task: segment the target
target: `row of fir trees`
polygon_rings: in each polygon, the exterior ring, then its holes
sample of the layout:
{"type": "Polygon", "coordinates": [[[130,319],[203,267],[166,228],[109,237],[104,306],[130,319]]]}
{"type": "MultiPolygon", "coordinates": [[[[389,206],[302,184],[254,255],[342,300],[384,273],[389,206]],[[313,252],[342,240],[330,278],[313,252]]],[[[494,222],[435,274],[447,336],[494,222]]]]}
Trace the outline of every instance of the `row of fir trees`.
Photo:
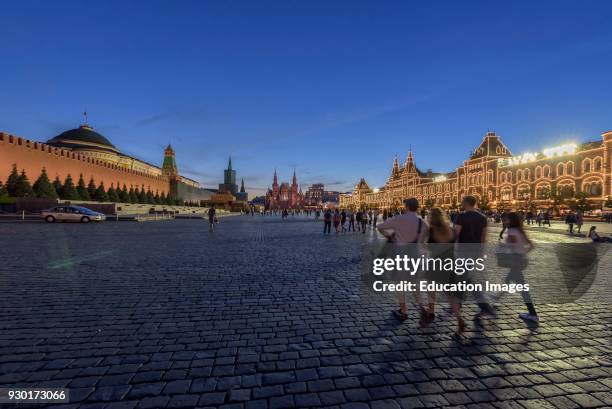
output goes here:
{"type": "Polygon", "coordinates": [[[149,189],[134,187],[129,188],[124,184],[120,189],[119,185],[106,188],[103,182],[96,186],[93,177],[87,185],[81,173],[76,184],[69,173],[62,183],[58,175],[52,183],[44,167],[36,181],[31,185],[24,169],[20,173],[14,164],[5,184],[0,181],[0,197],[25,197],[48,198],[56,199],[107,202],[174,205],[183,204],[180,199],[174,199],[169,195],[154,193],[149,189]]]}

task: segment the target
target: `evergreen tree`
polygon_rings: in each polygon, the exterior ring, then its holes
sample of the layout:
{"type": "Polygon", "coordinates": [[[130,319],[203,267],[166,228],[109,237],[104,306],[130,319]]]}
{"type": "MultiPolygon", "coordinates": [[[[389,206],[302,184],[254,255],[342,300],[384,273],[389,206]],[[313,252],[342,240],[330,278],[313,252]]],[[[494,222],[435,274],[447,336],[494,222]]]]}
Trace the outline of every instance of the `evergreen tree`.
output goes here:
{"type": "Polygon", "coordinates": [[[94,181],[93,177],[92,177],[89,182],[87,188],[88,194],[91,200],[96,200],[95,197],[97,189],[94,181]]]}
{"type": "Polygon", "coordinates": [[[34,192],[32,188],[26,174],[23,169],[17,180],[15,187],[15,197],[35,197],[34,192]]]}
{"type": "Polygon", "coordinates": [[[164,205],[167,204],[167,201],[165,193],[166,192],[162,192],[160,196],[159,203],[160,205],[164,205]]]}
{"type": "Polygon", "coordinates": [[[78,182],[76,189],[79,196],[81,200],[90,201],[91,199],[89,192],[86,186],[84,181],[83,174],[80,174],[78,182]]]}
{"type": "Polygon", "coordinates": [[[99,202],[104,202],[109,201],[109,198],[106,192],[106,190],[103,182],[100,182],[100,184],[96,190],[94,195],[94,199],[99,202]]]}
{"type": "Polygon", "coordinates": [[[156,191],[156,192],[154,196],[154,203],[158,205],[161,204],[161,200],[160,198],[159,191],[156,191]]]}
{"type": "Polygon", "coordinates": [[[62,187],[62,193],[60,197],[61,199],[68,200],[79,200],[80,198],[77,191],[72,178],[70,174],[69,173],[66,177],[66,178],[62,187]]]}
{"type": "Polygon", "coordinates": [[[53,186],[56,192],[57,197],[61,197],[62,193],[62,183],[59,177],[59,175],[56,175],[56,177],[53,182],[53,186]]]}
{"type": "Polygon", "coordinates": [[[4,198],[8,197],[8,193],[3,185],[1,181],[0,182],[0,198],[4,198]]]}
{"type": "Polygon", "coordinates": [[[150,204],[154,204],[155,203],[155,199],[153,194],[149,188],[146,193],[146,203],[150,204]]]}
{"type": "Polygon", "coordinates": [[[136,191],[133,186],[131,186],[129,192],[129,203],[137,203],[138,201],[138,197],[136,191]]]}
{"type": "Polygon", "coordinates": [[[115,203],[119,202],[119,197],[113,185],[112,183],[108,190],[107,194],[108,196],[108,200],[115,203]]]}
{"type": "Polygon", "coordinates": [[[146,193],[143,185],[138,194],[138,203],[142,204],[146,204],[147,202],[146,193]]]}
{"type": "Polygon", "coordinates": [[[124,184],[122,189],[119,192],[119,196],[120,202],[125,203],[130,203],[130,197],[129,193],[125,184],[124,184]]]}
{"type": "Polygon", "coordinates": [[[169,205],[173,205],[174,203],[174,201],[170,193],[166,196],[166,204],[169,205]]]}
{"type": "Polygon", "coordinates": [[[58,196],[56,190],[54,186],[50,181],[46,172],[46,169],[43,167],[40,175],[33,185],[33,190],[36,197],[41,198],[57,198],[58,196]]]}
{"type": "Polygon", "coordinates": [[[12,197],[16,197],[16,190],[17,182],[19,178],[19,173],[18,173],[16,164],[13,164],[12,170],[11,171],[7,179],[5,188],[6,188],[8,195],[12,197]]]}

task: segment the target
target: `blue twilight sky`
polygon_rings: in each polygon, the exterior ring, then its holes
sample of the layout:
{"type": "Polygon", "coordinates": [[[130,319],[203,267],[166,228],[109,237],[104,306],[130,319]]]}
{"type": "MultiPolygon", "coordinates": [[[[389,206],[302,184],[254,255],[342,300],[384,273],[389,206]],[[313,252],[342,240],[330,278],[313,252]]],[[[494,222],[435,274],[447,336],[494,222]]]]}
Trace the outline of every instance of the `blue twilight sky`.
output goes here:
{"type": "Polygon", "coordinates": [[[395,153],[403,161],[410,146],[419,167],[443,172],[454,168],[478,145],[487,129],[494,129],[516,154],[567,141],[598,140],[601,132],[612,129],[612,1],[443,2],[439,1],[225,1],[4,1],[0,6],[0,130],[41,141],[80,124],[85,108],[91,125],[125,152],[160,165],[163,147],[170,141],[175,148],[180,171],[210,187],[219,183],[230,152],[236,169],[251,192],[260,193],[270,184],[275,166],[281,179],[289,181],[295,166],[300,184],[324,182],[330,190],[349,190],[362,175],[375,187],[386,181],[395,153]]]}

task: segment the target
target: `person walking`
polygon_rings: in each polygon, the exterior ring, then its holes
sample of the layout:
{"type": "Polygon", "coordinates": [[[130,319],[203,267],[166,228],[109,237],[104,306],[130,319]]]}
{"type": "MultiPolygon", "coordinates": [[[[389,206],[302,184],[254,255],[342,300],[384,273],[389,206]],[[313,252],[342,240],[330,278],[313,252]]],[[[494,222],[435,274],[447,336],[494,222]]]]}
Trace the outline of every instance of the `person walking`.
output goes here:
{"type": "Polygon", "coordinates": [[[584,216],[582,212],[580,211],[579,210],[576,214],[576,225],[578,229],[578,233],[580,234],[581,233],[581,229],[584,223],[584,216]]]}
{"type": "Polygon", "coordinates": [[[335,231],[336,235],[337,234],[339,233],[339,229],[341,218],[340,214],[338,209],[336,208],[333,214],[333,224],[335,231]]]}
{"type": "MultiPolygon", "coordinates": [[[[406,209],[405,213],[389,219],[385,221],[377,226],[378,231],[389,240],[395,242],[395,250],[399,252],[407,253],[412,257],[418,257],[418,243],[423,243],[427,240],[428,230],[427,223],[417,215],[419,204],[417,198],[411,198],[404,201],[406,209]]],[[[406,296],[405,292],[397,292],[398,297],[399,309],[392,312],[401,320],[406,320],[408,316],[407,311],[406,296]]],[[[414,295],[422,316],[424,309],[421,302],[418,290],[414,295]]]]}
{"type": "Polygon", "coordinates": [[[358,228],[360,232],[361,230],[361,224],[363,217],[363,212],[360,210],[358,210],[356,214],[357,229],[358,228]]]}
{"type": "Polygon", "coordinates": [[[364,235],[365,234],[367,225],[368,223],[368,213],[364,211],[362,212],[361,223],[361,231],[364,235]]]}
{"type": "Polygon", "coordinates": [[[503,235],[507,228],[506,225],[507,216],[507,212],[503,211],[501,215],[502,228],[499,234],[499,240],[501,240],[503,239],[503,235]]]}
{"type": "Polygon", "coordinates": [[[551,227],[550,216],[550,214],[547,210],[543,215],[543,225],[548,225],[548,227],[551,227]]]}
{"type": "MultiPolygon", "coordinates": [[[[521,216],[515,212],[510,212],[507,218],[508,234],[504,245],[509,251],[510,259],[510,270],[505,280],[506,284],[511,283],[524,284],[525,282],[523,271],[527,266],[527,261],[526,254],[534,248],[533,244],[527,236],[523,226],[523,222],[521,216]]],[[[532,301],[529,291],[522,291],[521,294],[529,312],[527,313],[520,313],[519,317],[526,321],[538,322],[539,318],[532,301]]]]}
{"type": "Polygon", "coordinates": [[[572,234],[574,233],[574,224],[576,224],[576,217],[573,212],[570,211],[567,215],[565,219],[565,223],[568,225],[569,233],[572,234]]]}
{"type": "Polygon", "coordinates": [[[341,212],[340,215],[341,219],[340,221],[342,234],[346,232],[346,228],[345,226],[347,219],[347,214],[344,208],[341,212]]]}
{"type": "Polygon", "coordinates": [[[326,209],[323,215],[324,225],[324,234],[331,234],[332,214],[330,209],[326,209]]]}
{"type": "MultiPolygon", "coordinates": [[[[455,237],[457,245],[456,253],[458,258],[473,259],[482,258],[484,251],[484,243],[486,243],[487,233],[487,218],[480,212],[476,209],[477,199],[473,196],[465,196],[462,201],[463,213],[458,215],[455,224],[455,237]]],[[[495,316],[495,312],[482,293],[476,293],[477,303],[480,310],[474,318],[476,321],[485,316],[495,316]]],[[[473,281],[473,277],[466,277],[466,281],[473,281]]]]}
{"type": "Polygon", "coordinates": [[[378,215],[379,214],[378,209],[375,209],[373,213],[373,219],[372,223],[374,228],[376,228],[377,225],[378,215]]]}
{"type": "MultiPolygon", "coordinates": [[[[440,207],[435,207],[430,210],[428,218],[429,230],[429,248],[430,258],[441,259],[443,264],[445,260],[454,259],[454,232],[450,225],[448,217],[440,207]]],[[[457,320],[457,327],[456,334],[460,335],[465,331],[466,325],[461,313],[461,305],[462,295],[458,292],[449,292],[448,296],[453,314],[457,320]]],[[[447,283],[457,283],[457,275],[453,272],[448,272],[441,268],[428,272],[431,279],[436,282],[447,283]]],[[[426,326],[435,319],[435,302],[436,294],[435,293],[428,293],[429,306],[421,321],[421,325],[426,326]]]]}
{"type": "Polygon", "coordinates": [[[355,232],[355,215],[351,209],[348,216],[349,222],[348,230],[349,232],[351,231],[355,232]]]}
{"type": "Polygon", "coordinates": [[[216,205],[212,204],[208,211],[209,231],[210,232],[214,232],[216,220],[216,211],[215,206],[216,205]]]}

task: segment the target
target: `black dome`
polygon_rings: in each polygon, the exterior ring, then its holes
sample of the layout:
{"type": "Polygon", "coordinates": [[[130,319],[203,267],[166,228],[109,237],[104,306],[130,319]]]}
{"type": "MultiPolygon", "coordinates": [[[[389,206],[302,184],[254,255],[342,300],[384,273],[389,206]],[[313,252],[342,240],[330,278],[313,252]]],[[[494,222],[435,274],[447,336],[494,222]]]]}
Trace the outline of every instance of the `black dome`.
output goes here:
{"type": "Polygon", "coordinates": [[[90,127],[86,125],[82,125],[78,128],[69,130],[62,133],[47,141],[48,145],[59,147],[64,147],[73,149],[84,148],[92,148],[117,152],[116,147],[104,136],[96,132],[90,127]]]}

